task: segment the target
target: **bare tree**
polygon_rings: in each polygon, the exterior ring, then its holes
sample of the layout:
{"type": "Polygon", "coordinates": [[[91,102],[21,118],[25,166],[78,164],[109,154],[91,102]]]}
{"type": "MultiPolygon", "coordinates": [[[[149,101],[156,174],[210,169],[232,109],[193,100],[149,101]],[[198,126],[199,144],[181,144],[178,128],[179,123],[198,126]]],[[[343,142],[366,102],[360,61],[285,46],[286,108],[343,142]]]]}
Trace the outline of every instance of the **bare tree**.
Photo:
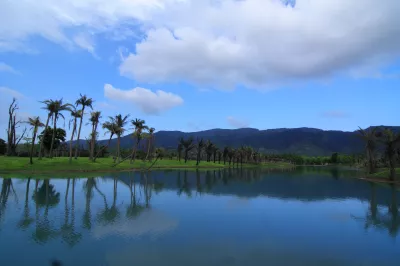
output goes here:
{"type": "Polygon", "coordinates": [[[16,112],[19,108],[18,106],[15,98],[13,98],[13,100],[9,107],[9,119],[7,133],[8,138],[7,147],[7,156],[11,156],[16,155],[16,149],[19,143],[24,136],[27,130],[25,127],[20,136],[16,136],[16,130],[21,122],[20,120],[16,121],[16,112]]]}

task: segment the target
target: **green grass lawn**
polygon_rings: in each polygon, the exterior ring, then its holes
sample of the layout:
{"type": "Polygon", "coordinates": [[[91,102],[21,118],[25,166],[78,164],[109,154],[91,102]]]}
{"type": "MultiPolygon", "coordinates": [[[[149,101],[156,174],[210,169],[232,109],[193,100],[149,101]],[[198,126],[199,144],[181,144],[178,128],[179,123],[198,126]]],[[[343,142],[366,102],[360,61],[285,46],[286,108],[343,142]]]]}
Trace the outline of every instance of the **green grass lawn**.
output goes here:
{"type": "MultiPolygon", "coordinates": [[[[390,170],[386,168],[382,168],[377,170],[377,173],[372,174],[368,175],[368,177],[375,178],[384,178],[388,179],[390,174],[390,170]]],[[[396,177],[399,181],[400,177],[400,168],[396,168],[396,177]]]]}
{"type": "MultiPolygon", "coordinates": [[[[113,158],[98,158],[95,163],[91,162],[88,158],[78,158],[77,160],[73,159],[71,164],[68,158],[65,157],[52,159],[46,158],[39,160],[35,157],[33,165],[29,165],[29,158],[13,157],[0,156],[0,173],[14,173],[18,172],[29,173],[41,173],[74,172],[104,172],[128,170],[134,169],[139,170],[144,170],[149,168],[154,162],[144,162],[141,160],[136,160],[132,165],[128,160],[114,167],[113,167],[113,158]]],[[[180,161],[176,160],[163,159],[157,161],[152,167],[152,169],[169,169],[192,168],[196,168],[196,162],[192,160],[185,164],[183,160],[180,161]]],[[[286,163],[264,163],[260,165],[244,164],[243,167],[260,167],[274,169],[281,169],[292,168],[293,165],[286,163]]],[[[229,167],[229,165],[220,164],[211,162],[200,161],[199,168],[209,168],[207,169],[229,167]]]]}

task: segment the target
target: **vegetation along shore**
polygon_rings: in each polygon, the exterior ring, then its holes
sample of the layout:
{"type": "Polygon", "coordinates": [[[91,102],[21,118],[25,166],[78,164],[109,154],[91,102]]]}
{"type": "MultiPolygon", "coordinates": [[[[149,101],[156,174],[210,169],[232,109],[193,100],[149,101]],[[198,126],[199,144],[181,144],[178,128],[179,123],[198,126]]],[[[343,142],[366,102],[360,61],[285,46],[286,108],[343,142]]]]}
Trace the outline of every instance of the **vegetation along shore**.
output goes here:
{"type": "Polygon", "coordinates": [[[81,95],[74,103],[65,103],[62,99],[56,100],[51,99],[42,101],[43,107],[47,112],[46,120],[42,121],[38,116],[28,118],[27,121],[17,120],[18,104],[15,98],[9,106],[8,115],[7,141],[0,139],[0,173],[20,172],[33,173],[80,172],[96,172],[137,170],[192,168],[259,167],[271,169],[289,169],[299,165],[330,165],[334,164],[355,166],[366,170],[366,179],[377,179],[395,182],[400,155],[400,136],[399,132],[390,128],[372,127],[365,129],[360,129],[351,135],[352,140],[356,137],[364,143],[364,153],[345,154],[334,152],[329,156],[306,156],[296,153],[283,153],[267,151],[249,145],[222,145],[217,141],[213,141],[202,136],[198,137],[192,135],[178,137],[173,147],[156,147],[155,134],[156,129],[146,124],[144,120],[138,118],[132,119],[129,114],[118,114],[104,119],[99,111],[93,111],[93,99],[85,95],[81,95]],[[82,128],[86,125],[90,126],[89,135],[85,136],[85,140],[81,140],[82,128]],[[129,136],[131,140],[131,148],[121,144],[121,139],[125,140],[124,136],[129,136]],[[99,129],[106,132],[107,140],[99,140],[99,129]],[[68,121],[68,128],[60,125],[60,120],[68,121]]]}

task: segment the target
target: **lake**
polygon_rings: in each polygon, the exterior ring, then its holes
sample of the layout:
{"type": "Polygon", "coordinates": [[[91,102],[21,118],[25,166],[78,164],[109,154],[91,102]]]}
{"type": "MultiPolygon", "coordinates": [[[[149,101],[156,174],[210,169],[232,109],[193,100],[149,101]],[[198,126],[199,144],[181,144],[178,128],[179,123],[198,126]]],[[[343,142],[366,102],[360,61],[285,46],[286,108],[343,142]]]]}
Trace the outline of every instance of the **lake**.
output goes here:
{"type": "Polygon", "coordinates": [[[227,169],[211,171],[180,171],[172,170],[147,173],[122,173],[105,175],[97,177],[68,179],[0,178],[1,189],[0,202],[0,266],[36,265],[49,265],[54,258],[66,265],[120,266],[137,265],[143,266],[168,265],[174,266],[223,265],[263,266],[268,265],[305,265],[309,266],[352,265],[400,265],[399,220],[398,214],[400,198],[399,191],[388,186],[377,185],[346,177],[358,175],[357,171],[318,167],[312,168],[302,168],[288,172],[270,172],[258,169],[227,169]]]}

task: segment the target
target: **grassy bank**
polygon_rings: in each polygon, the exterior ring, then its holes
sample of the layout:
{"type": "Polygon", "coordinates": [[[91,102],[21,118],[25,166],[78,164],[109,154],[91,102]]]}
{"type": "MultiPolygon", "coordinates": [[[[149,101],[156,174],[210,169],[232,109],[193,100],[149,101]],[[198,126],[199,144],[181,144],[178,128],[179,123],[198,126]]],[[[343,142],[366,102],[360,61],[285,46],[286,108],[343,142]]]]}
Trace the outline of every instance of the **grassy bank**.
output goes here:
{"type": "MultiPolygon", "coordinates": [[[[0,159],[0,173],[65,173],[78,172],[106,172],[130,170],[145,170],[151,167],[151,169],[177,169],[194,168],[211,169],[229,167],[229,165],[220,164],[211,162],[206,162],[202,161],[198,167],[195,161],[188,161],[185,165],[184,161],[172,160],[167,159],[159,160],[153,165],[153,162],[144,162],[141,160],[136,160],[132,165],[128,160],[114,167],[112,158],[98,158],[95,163],[91,162],[88,158],[78,158],[77,160],[73,159],[71,164],[68,158],[52,158],[54,159],[43,158],[42,160],[34,159],[34,165],[29,165],[29,158],[13,157],[6,157],[2,156],[0,159]]],[[[264,163],[260,165],[244,164],[243,167],[260,167],[272,169],[283,169],[292,168],[293,165],[286,163],[264,163]]]]}
{"type": "MultiPolygon", "coordinates": [[[[378,169],[377,173],[372,174],[368,175],[368,177],[375,178],[389,179],[390,171],[390,170],[386,168],[381,168],[383,169],[378,169]]],[[[400,168],[396,168],[396,178],[399,179],[400,179],[400,168]]]]}

